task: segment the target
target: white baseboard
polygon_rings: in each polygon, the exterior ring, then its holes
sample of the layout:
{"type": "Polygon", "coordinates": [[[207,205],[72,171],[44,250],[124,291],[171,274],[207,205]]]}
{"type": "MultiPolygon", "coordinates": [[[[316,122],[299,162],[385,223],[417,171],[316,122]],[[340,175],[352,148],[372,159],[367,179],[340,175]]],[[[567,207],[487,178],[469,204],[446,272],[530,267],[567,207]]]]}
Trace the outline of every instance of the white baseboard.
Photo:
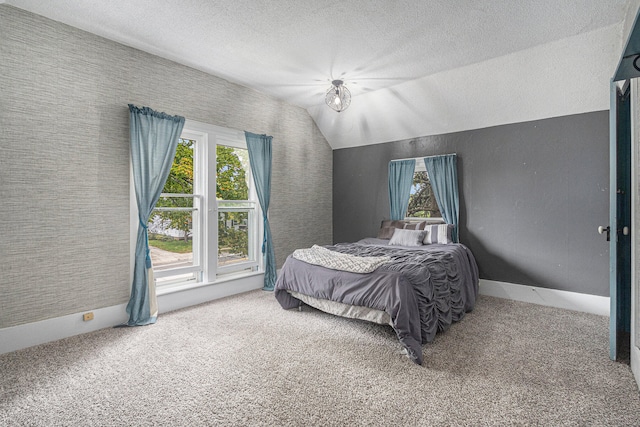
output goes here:
{"type": "MultiPolygon", "coordinates": [[[[36,322],[0,329],[0,354],[6,353],[37,345],[126,323],[128,319],[126,312],[126,304],[121,304],[104,308],[86,310],[81,313],[72,314],[36,322]],[[87,312],[94,312],[94,319],[86,322],[82,320],[82,315],[87,312]]],[[[158,305],[160,314],[240,293],[263,288],[263,274],[251,276],[200,287],[158,295],[158,305]]]]}
{"type": "Polygon", "coordinates": [[[609,316],[610,310],[610,301],[609,297],[605,297],[566,291],[523,285],[480,279],[479,288],[479,293],[485,295],[554,307],[590,313],[605,316],[609,316]]]}
{"type": "Polygon", "coordinates": [[[128,318],[126,314],[126,303],[110,307],[95,309],[90,309],[83,312],[16,326],[0,329],[0,355],[9,352],[41,344],[114,326],[126,322],[128,318]],[[94,319],[86,322],[81,319],[84,312],[94,312],[94,319]]]}
{"type": "Polygon", "coordinates": [[[630,363],[633,374],[638,385],[640,388],[640,349],[634,345],[633,340],[632,341],[630,355],[631,363],[630,363]]]}

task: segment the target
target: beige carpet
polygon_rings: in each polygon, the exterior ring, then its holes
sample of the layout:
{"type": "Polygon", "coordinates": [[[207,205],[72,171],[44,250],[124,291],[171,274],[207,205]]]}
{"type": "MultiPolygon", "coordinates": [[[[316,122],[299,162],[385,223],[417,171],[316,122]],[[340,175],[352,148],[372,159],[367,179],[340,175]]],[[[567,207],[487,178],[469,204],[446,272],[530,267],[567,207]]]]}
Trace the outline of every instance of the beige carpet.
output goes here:
{"type": "Polygon", "coordinates": [[[271,293],[257,291],[162,315],[155,326],[108,329],[0,356],[0,426],[83,426],[314,425],[331,426],[354,425],[388,426],[395,425],[582,425],[623,426],[640,425],[640,395],[628,365],[608,360],[608,318],[481,296],[475,311],[424,348],[425,366],[417,366],[400,353],[401,348],[391,328],[335,317],[307,308],[302,312],[282,310],[271,293]]]}

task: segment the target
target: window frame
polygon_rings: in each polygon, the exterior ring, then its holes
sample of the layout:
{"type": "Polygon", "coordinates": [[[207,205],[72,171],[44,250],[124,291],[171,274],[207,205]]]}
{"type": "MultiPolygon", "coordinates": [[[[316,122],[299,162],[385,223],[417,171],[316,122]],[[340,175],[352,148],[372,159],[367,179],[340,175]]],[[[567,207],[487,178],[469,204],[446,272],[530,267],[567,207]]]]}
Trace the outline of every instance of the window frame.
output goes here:
{"type": "Polygon", "coordinates": [[[246,169],[249,191],[249,200],[235,202],[244,202],[252,206],[248,226],[253,233],[249,231],[248,242],[248,249],[250,260],[226,266],[218,266],[218,226],[219,204],[216,198],[216,146],[221,145],[243,149],[247,149],[245,136],[243,131],[231,129],[186,119],[180,138],[195,140],[194,165],[193,206],[198,218],[193,220],[193,266],[154,271],[154,279],[172,277],[193,272],[195,277],[186,279],[178,277],[174,280],[168,280],[164,283],[155,283],[160,294],[172,289],[186,289],[225,281],[231,278],[236,278],[264,272],[263,261],[258,251],[258,242],[263,233],[262,220],[262,212],[258,202],[250,166],[246,169]],[[200,231],[196,237],[196,225],[200,231]]]}
{"type": "MultiPolygon", "coordinates": [[[[199,169],[194,167],[194,174],[193,194],[167,193],[162,193],[160,197],[188,197],[193,198],[192,211],[192,265],[185,267],[177,267],[158,270],[154,268],[153,272],[157,287],[162,288],[176,284],[197,283],[202,280],[203,265],[202,264],[202,238],[201,234],[202,222],[202,211],[201,204],[202,196],[198,193],[200,185],[196,176],[199,169]],[[163,283],[159,283],[157,279],[166,279],[163,283]],[[188,275],[192,277],[183,277],[188,275]]],[[[194,166],[198,160],[199,152],[198,145],[202,143],[203,134],[183,131],[179,138],[186,139],[194,141],[194,166]]],[[[156,205],[154,211],[158,209],[156,205]]]]}
{"type": "MultiPolygon", "coordinates": [[[[261,215],[260,207],[258,201],[251,169],[249,165],[246,171],[248,186],[248,200],[217,200],[215,173],[208,175],[213,175],[214,181],[210,185],[207,199],[214,202],[214,215],[209,220],[209,224],[215,224],[215,234],[208,234],[208,253],[216,255],[205,258],[209,264],[208,269],[216,272],[216,277],[247,270],[253,271],[262,270],[260,258],[256,252],[258,238],[262,233],[261,224],[258,220],[261,215]],[[232,202],[249,204],[252,207],[239,210],[235,208],[222,208],[222,212],[243,211],[250,209],[248,221],[254,224],[248,226],[257,231],[248,235],[248,250],[249,260],[225,266],[218,265],[218,219],[221,211],[220,202],[232,202]]],[[[209,152],[208,165],[217,165],[216,150],[218,145],[248,150],[244,132],[240,132],[242,139],[238,139],[238,130],[233,133],[220,133],[215,135],[215,142],[212,146],[208,144],[209,152]]]]}

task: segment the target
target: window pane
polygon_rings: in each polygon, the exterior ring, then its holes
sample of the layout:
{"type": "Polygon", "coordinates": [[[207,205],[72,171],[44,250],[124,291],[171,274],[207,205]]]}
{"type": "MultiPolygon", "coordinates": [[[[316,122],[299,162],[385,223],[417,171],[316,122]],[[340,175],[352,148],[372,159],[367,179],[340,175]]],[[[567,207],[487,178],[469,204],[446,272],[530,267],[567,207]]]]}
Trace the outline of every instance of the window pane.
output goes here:
{"type": "Polygon", "coordinates": [[[218,200],[248,200],[249,176],[249,169],[248,150],[226,146],[218,145],[216,149],[216,174],[216,196],[218,200]]]}
{"type": "Polygon", "coordinates": [[[427,172],[415,172],[414,174],[407,213],[407,217],[427,218],[432,217],[440,218],[442,216],[438,207],[431,185],[429,181],[427,172]]]}
{"type": "Polygon", "coordinates": [[[194,172],[194,146],[196,141],[188,139],[180,138],[176,150],[176,155],[169,175],[162,192],[164,193],[193,194],[194,172]]]}
{"type": "Polygon", "coordinates": [[[250,169],[247,149],[218,145],[216,149],[216,194],[218,206],[218,267],[223,268],[217,273],[233,271],[237,269],[253,268],[244,264],[250,261],[255,263],[255,243],[252,239],[255,233],[254,227],[254,216],[255,202],[249,201],[250,175],[250,169]]]}
{"type": "MultiPolygon", "coordinates": [[[[166,211],[155,209],[148,224],[148,228],[150,255],[152,260],[154,271],[161,271],[174,268],[192,266],[194,261],[193,252],[193,240],[192,231],[193,217],[196,211],[166,211]]],[[[191,202],[193,199],[186,199],[191,202]]]]}
{"type": "Polygon", "coordinates": [[[239,263],[249,261],[249,211],[229,212],[219,211],[218,232],[218,266],[222,267],[239,263]]]}
{"type": "MultiPolygon", "coordinates": [[[[195,140],[184,138],[179,138],[175,157],[161,196],[157,203],[148,223],[149,246],[154,272],[164,272],[168,275],[156,280],[159,285],[163,281],[175,281],[185,274],[173,274],[167,271],[177,268],[194,266],[194,222],[197,218],[196,199],[192,196],[183,195],[194,195],[194,158],[195,140]]],[[[187,276],[193,277],[193,273],[187,276]]]]}

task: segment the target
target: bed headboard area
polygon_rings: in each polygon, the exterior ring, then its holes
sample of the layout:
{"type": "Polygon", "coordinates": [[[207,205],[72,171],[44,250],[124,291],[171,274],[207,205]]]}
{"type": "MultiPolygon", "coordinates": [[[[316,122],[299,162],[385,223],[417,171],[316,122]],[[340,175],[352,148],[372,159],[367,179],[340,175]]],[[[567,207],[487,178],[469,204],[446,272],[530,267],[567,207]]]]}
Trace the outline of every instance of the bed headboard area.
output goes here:
{"type": "Polygon", "coordinates": [[[441,218],[410,218],[403,220],[384,220],[381,222],[381,226],[378,232],[377,238],[386,239],[390,239],[393,234],[395,228],[401,229],[424,230],[427,225],[438,224],[443,224],[446,222],[441,218]]]}

